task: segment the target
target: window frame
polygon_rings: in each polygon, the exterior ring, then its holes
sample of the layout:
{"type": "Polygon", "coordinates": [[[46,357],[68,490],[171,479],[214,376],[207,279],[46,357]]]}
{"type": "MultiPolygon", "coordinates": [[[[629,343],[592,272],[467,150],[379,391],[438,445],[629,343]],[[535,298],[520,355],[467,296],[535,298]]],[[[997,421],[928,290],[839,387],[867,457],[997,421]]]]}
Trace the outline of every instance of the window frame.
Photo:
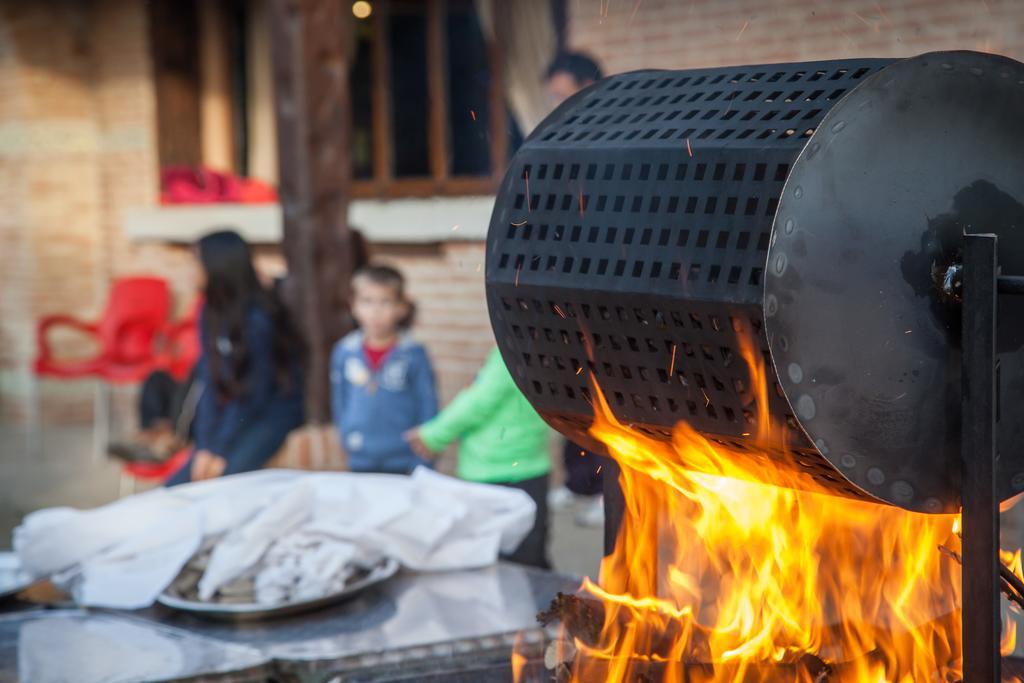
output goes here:
{"type": "Polygon", "coordinates": [[[495,40],[487,40],[490,80],[488,93],[490,116],[488,121],[491,165],[490,174],[486,176],[456,176],[450,174],[450,146],[447,80],[446,30],[447,0],[423,0],[427,15],[427,124],[429,177],[395,177],[393,170],[393,132],[388,33],[387,28],[389,0],[378,0],[369,19],[373,36],[371,73],[372,133],[372,179],[352,179],[350,196],[361,199],[390,199],[494,194],[506,168],[508,153],[507,113],[502,83],[502,54],[495,40]]]}

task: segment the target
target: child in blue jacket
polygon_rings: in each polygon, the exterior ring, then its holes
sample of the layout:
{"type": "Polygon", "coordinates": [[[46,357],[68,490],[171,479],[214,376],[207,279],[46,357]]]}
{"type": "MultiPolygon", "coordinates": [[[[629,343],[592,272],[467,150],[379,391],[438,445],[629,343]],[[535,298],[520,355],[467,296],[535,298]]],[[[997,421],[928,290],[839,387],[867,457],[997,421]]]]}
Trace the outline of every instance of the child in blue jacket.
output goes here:
{"type": "Polygon", "coordinates": [[[352,471],[408,474],[418,465],[432,466],[431,462],[416,455],[403,437],[404,432],[433,417],[438,410],[433,371],[425,349],[411,338],[406,331],[412,321],[413,307],[406,297],[403,276],[396,269],[372,264],[357,271],[352,282],[353,295],[352,314],[360,328],[338,342],[331,354],[331,384],[332,414],[352,471]]]}

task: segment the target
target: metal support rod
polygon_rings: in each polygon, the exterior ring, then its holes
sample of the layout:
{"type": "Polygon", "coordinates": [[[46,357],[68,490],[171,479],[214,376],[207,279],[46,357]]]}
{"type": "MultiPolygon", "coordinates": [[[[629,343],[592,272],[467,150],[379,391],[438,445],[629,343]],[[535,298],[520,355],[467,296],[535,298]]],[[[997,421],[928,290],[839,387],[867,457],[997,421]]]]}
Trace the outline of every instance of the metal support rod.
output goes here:
{"type": "Polygon", "coordinates": [[[963,666],[965,683],[995,683],[1000,680],[1000,617],[998,539],[999,523],[995,479],[996,441],[996,316],[997,272],[996,257],[997,237],[993,234],[974,234],[964,236],[962,331],[962,533],[963,541],[962,590],[963,666]]]}
{"type": "Polygon", "coordinates": [[[1010,294],[1024,294],[1024,276],[999,276],[997,280],[997,288],[999,293],[1010,294]]]}

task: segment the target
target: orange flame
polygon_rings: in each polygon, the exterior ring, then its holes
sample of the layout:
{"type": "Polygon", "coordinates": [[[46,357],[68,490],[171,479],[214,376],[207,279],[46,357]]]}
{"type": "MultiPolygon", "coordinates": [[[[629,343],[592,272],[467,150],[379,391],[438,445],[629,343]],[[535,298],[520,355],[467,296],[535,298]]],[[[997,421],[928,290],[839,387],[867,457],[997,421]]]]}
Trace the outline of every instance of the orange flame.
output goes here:
{"type": "MultiPolygon", "coordinates": [[[[595,643],[574,639],[579,652],[572,677],[579,682],[636,680],[721,682],[790,681],[811,682],[821,679],[878,683],[947,680],[960,674],[959,566],[937,550],[941,544],[959,550],[955,515],[925,515],[829,495],[762,454],[738,450],[709,440],[684,423],[677,425],[670,444],[651,439],[618,422],[598,389],[591,434],[606,445],[621,468],[620,482],[625,498],[624,517],[614,552],[602,561],[599,585],[585,580],[583,589],[604,608],[603,627],[595,643]]],[[[749,342],[740,342],[741,352],[751,369],[759,444],[782,444],[782,430],[771,423],[767,410],[767,378],[762,359],[749,342]]]]}
{"type": "Polygon", "coordinates": [[[511,660],[511,664],[514,681],[519,682],[523,680],[523,670],[527,661],[526,656],[522,653],[523,643],[523,633],[517,633],[512,649],[511,660]]]}

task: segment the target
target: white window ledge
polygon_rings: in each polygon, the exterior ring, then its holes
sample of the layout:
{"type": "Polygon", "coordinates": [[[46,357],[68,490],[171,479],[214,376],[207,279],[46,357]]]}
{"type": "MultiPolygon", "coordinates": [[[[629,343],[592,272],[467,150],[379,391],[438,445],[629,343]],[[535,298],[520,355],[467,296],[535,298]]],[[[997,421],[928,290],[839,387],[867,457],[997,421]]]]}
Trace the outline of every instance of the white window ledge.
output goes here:
{"type": "MultiPolygon", "coordinates": [[[[356,200],[351,202],[349,210],[349,225],[361,231],[370,242],[385,243],[422,243],[456,241],[476,241],[485,239],[494,203],[492,195],[466,197],[440,197],[424,199],[356,200]]],[[[174,243],[191,243],[204,234],[216,229],[228,227],[236,230],[251,243],[278,243],[282,236],[282,212],[279,204],[246,205],[242,204],[202,204],[198,205],[164,205],[131,209],[124,213],[122,226],[126,237],[136,241],[158,241],[174,243]]]]}

